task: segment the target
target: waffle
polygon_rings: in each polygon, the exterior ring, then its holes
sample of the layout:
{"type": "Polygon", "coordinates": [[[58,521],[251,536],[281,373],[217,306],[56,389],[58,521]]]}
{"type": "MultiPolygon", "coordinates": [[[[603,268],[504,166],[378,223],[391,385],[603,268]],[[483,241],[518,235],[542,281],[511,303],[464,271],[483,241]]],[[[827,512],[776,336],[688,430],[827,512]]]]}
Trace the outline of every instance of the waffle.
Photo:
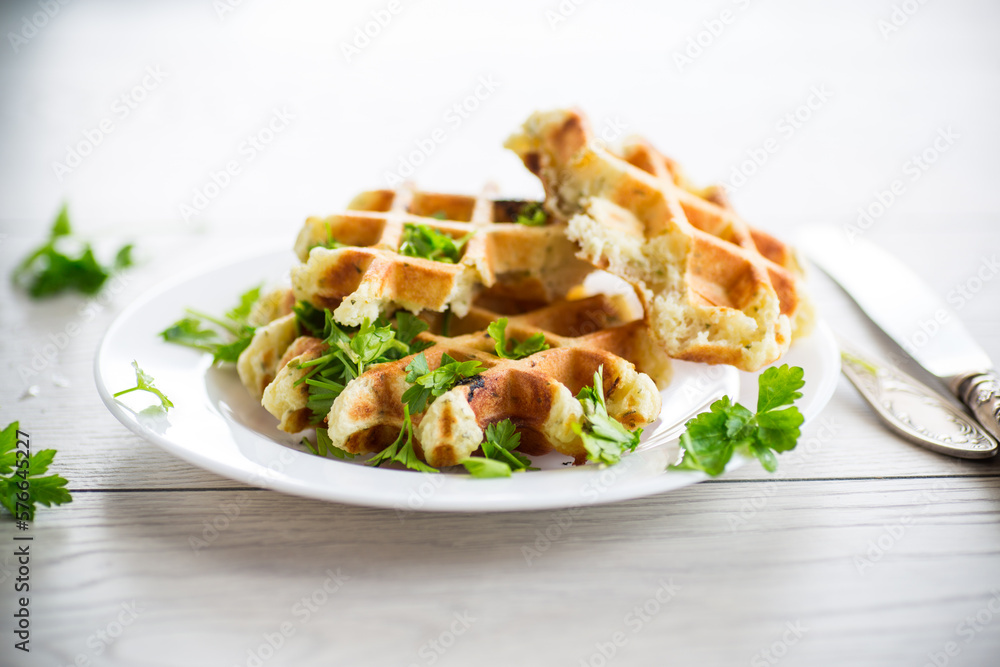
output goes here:
{"type": "MultiPolygon", "coordinates": [[[[452,320],[449,337],[441,334],[441,315],[424,314],[432,327],[417,338],[435,344],[423,352],[431,369],[438,367],[445,352],[457,361],[478,360],[486,370],[465,380],[435,400],[424,413],[412,416],[418,453],[432,466],[457,465],[480,447],[486,425],[510,418],[522,434],[521,451],[535,455],[554,449],[582,463],[587,453],[571,426],[582,421],[582,410],[575,396],[582,387],[593,384],[593,373],[602,366],[608,413],[632,430],[656,420],[661,408],[658,387],[670,382],[670,360],[651,341],[648,327],[630,311],[624,299],[601,295],[574,301],[562,301],[527,312],[510,314],[513,301],[490,294],[473,305],[465,317],[452,320]],[[521,341],[540,331],[551,348],[518,360],[501,359],[495,354],[494,341],[486,331],[489,324],[501,317],[508,317],[507,336],[521,341]]],[[[333,445],[352,453],[379,452],[394,441],[404,422],[402,395],[408,387],[405,367],[413,360],[413,356],[373,366],[347,384],[327,415],[326,425],[333,445]]],[[[280,428],[294,433],[309,426],[308,391],[305,384],[294,385],[307,371],[298,364],[323,355],[325,346],[317,338],[299,337],[286,350],[275,379],[264,391],[263,405],[281,421],[280,428]]]]}
{"type": "Polygon", "coordinates": [[[792,340],[807,335],[813,328],[815,312],[808,294],[800,287],[805,273],[793,248],[770,234],[749,225],[735,213],[722,186],[715,185],[699,188],[692,184],[678,163],[660,152],[642,138],[634,138],[624,144],[617,155],[634,165],[660,179],[670,180],[678,187],[677,198],[688,221],[696,228],[732,243],[752,253],[758,253],[771,263],[768,267],[769,271],[778,271],[774,264],[792,275],[779,277],[778,284],[793,284],[796,290],[795,294],[778,291],[782,313],[791,316],[792,340]]]}
{"type": "Polygon", "coordinates": [[[486,194],[477,197],[406,190],[379,190],[362,193],[351,202],[347,212],[325,218],[309,217],[299,235],[294,248],[302,263],[291,271],[295,298],[332,311],[339,324],[356,325],[399,307],[415,313],[425,310],[441,312],[449,308],[460,317],[467,313],[476,294],[484,288],[546,303],[563,296],[594,268],[575,257],[575,245],[566,238],[565,224],[524,225],[515,222],[518,213],[540,202],[495,199],[486,194]],[[454,264],[402,255],[398,252],[406,223],[420,224],[459,240],[471,233],[459,260],[454,264]],[[346,247],[322,247],[330,237],[346,247]]]}
{"type": "Polygon", "coordinates": [[[579,244],[579,256],[633,284],[645,302],[652,332],[670,356],[691,361],[729,364],[746,371],[755,371],[783,355],[792,340],[792,321],[799,322],[795,330],[805,333],[809,320],[793,258],[780,263],[758,249],[756,238],[779,260],[779,253],[771,249],[764,234],[755,235],[715,194],[716,202],[686,186],[676,165],[648,147],[636,143],[625,153],[630,162],[607,151],[597,143],[584,116],[575,110],[535,113],[506,143],[543,182],[549,208],[568,220],[567,236],[579,244]]]}
{"type": "Polygon", "coordinates": [[[237,362],[237,371],[242,383],[253,396],[260,400],[266,388],[274,379],[282,356],[299,334],[292,309],[294,298],[289,289],[276,289],[260,297],[252,307],[248,322],[257,328],[249,346],[241,353],[237,362]]]}

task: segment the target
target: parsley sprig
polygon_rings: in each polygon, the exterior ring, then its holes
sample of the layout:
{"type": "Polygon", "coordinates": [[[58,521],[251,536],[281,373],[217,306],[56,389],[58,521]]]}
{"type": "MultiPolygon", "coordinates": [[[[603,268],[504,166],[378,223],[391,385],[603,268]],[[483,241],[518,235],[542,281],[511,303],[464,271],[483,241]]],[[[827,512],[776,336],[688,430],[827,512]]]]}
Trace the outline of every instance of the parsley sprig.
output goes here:
{"type": "Polygon", "coordinates": [[[307,437],[303,437],[300,443],[305,446],[315,455],[322,457],[326,457],[331,456],[343,460],[353,460],[357,455],[349,452],[333,445],[333,444],[326,429],[318,428],[316,431],[316,446],[307,437]]]}
{"type": "Polygon", "coordinates": [[[165,411],[174,406],[164,393],[155,387],[153,378],[139,367],[135,359],[132,363],[136,376],[136,386],[118,392],[112,395],[116,398],[122,395],[135,391],[143,391],[154,394],[159,398],[161,406],[165,411]]]}
{"type": "MultiPolygon", "coordinates": [[[[307,405],[311,413],[311,423],[320,424],[327,416],[334,400],[339,396],[348,382],[360,375],[371,366],[399,359],[424,349],[432,343],[415,339],[417,335],[428,328],[426,323],[406,311],[398,311],[395,318],[396,324],[394,328],[388,321],[380,319],[372,322],[366,318],[359,328],[343,327],[334,320],[331,311],[325,309],[322,335],[326,351],[321,357],[298,364],[300,368],[310,369],[293,385],[307,384],[309,388],[309,397],[307,405]]],[[[307,313],[308,317],[313,317],[312,313],[307,313]]]]}
{"type": "Polygon", "coordinates": [[[28,254],[13,271],[12,276],[15,285],[26,290],[32,298],[45,298],[71,289],[90,295],[98,292],[113,272],[132,266],[131,252],[133,247],[130,243],[120,248],[110,266],[104,266],[97,260],[89,243],[80,245],[80,255],[75,257],[60,250],[58,246],[72,235],[67,206],[63,204],[52,226],[47,242],[28,254]]]}
{"type": "Polygon", "coordinates": [[[524,341],[519,342],[512,339],[508,340],[506,336],[507,318],[500,318],[488,326],[488,332],[495,342],[496,353],[498,357],[517,360],[547,349],[551,347],[545,342],[544,334],[538,333],[532,335],[524,341]]]}
{"type": "Polygon", "coordinates": [[[253,305],[260,297],[260,285],[240,295],[237,305],[225,313],[224,317],[220,318],[191,309],[186,309],[187,315],[159,333],[165,341],[212,353],[214,357],[213,361],[235,363],[242,352],[249,346],[256,329],[247,322],[253,305]]]}
{"type": "Polygon", "coordinates": [[[712,476],[721,475],[734,453],[755,456],[769,473],[777,469],[776,453],[791,450],[796,446],[803,420],[802,413],[792,404],[803,395],[799,390],[804,386],[803,368],[784,366],[768,368],[758,378],[759,393],[756,414],[725,396],[712,404],[710,411],[700,414],[688,422],[686,431],[681,437],[682,459],[670,468],[688,470],[700,470],[712,476]]]}
{"type": "Polygon", "coordinates": [[[594,387],[583,387],[577,396],[584,413],[583,424],[573,424],[573,430],[582,438],[588,461],[608,465],[613,465],[619,463],[623,453],[634,451],[639,443],[642,429],[630,431],[608,414],[604,398],[603,385],[603,365],[594,374],[594,387]]]}
{"type": "Polygon", "coordinates": [[[324,220],[324,224],[326,231],[326,237],[324,241],[312,244],[309,248],[310,252],[314,247],[320,247],[328,249],[337,249],[349,246],[337,240],[334,236],[329,222],[324,220]]]}
{"type": "Polygon", "coordinates": [[[33,521],[37,503],[47,507],[72,502],[71,493],[65,488],[68,483],[66,479],[56,474],[45,475],[57,452],[53,449],[45,449],[26,455],[24,451],[17,448],[19,422],[15,421],[0,431],[0,503],[15,519],[33,521]],[[19,450],[23,456],[18,456],[19,450]]]}
{"type": "Polygon", "coordinates": [[[379,466],[390,461],[401,464],[410,469],[425,472],[439,472],[418,458],[413,447],[413,427],[411,414],[423,412],[432,401],[452,388],[461,380],[478,374],[484,370],[481,364],[474,360],[459,363],[447,354],[442,355],[441,363],[437,369],[430,370],[425,354],[421,351],[406,367],[407,373],[406,379],[411,385],[402,396],[404,407],[404,423],[399,435],[394,443],[368,461],[368,465],[379,466]]]}
{"type": "Polygon", "coordinates": [[[533,470],[527,457],[515,451],[520,443],[520,435],[510,419],[505,419],[500,422],[487,426],[485,433],[485,438],[481,446],[483,453],[483,457],[471,457],[463,461],[463,465],[472,476],[481,478],[502,477],[510,477],[513,471],[533,470]]]}
{"type": "Polygon", "coordinates": [[[410,469],[425,472],[439,472],[439,470],[430,466],[419,459],[413,447],[413,428],[409,406],[404,404],[404,423],[396,440],[388,447],[369,459],[368,464],[377,467],[387,462],[396,462],[410,469]]]}
{"type": "Polygon", "coordinates": [[[406,381],[412,385],[402,394],[402,401],[415,413],[423,412],[429,403],[452,388],[461,380],[481,373],[484,369],[480,362],[474,360],[459,362],[446,353],[442,355],[440,367],[431,371],[425,356],[422,351],[406,367],[407,372],[406,381]]]}
{"type": "Polygon", "coordinates": [[[460,260],[462,249],[469,239],[473,236],[471,232],[457,240],[450,236],[424,224],[405,223],[403,230],[402,239],[399,249],[399,253],[406,256],[422,258],[445,263],[456,264],[460,260]]]}
{"type": "Polygon", "coordinates": [[[537,203],[532,202],[525,205],[518,213],[515,218],[515,222],[527,226],[542,226],[546,224],[548,216],[544,209],[537,203]]]}

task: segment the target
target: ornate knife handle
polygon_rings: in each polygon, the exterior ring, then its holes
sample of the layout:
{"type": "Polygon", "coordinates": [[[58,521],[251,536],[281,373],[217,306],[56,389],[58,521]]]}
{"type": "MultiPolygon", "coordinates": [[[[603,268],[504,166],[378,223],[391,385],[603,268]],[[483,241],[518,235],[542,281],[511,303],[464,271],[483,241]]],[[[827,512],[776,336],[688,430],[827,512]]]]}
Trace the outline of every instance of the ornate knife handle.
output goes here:
{"type": "Polygon", "coordinates": [[[970,409],[975,417],[983,427],[995,437],[1000,439],[1000,375],[991,370],[984,373],[976,374],[964,378],[959,384],[957,394],[970,409]]]}

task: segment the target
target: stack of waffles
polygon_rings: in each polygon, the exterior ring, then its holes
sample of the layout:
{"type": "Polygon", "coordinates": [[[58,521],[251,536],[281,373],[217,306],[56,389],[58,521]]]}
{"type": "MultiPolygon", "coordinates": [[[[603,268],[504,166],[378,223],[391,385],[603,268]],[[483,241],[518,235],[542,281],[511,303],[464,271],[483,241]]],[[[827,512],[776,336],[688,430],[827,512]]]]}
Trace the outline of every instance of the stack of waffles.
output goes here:
{"type": "Polygon", "coordinates": [[[393,444],[403,428],[412,428],[413,450],[427,464],[438,467],[460,464],[479,450],[489,426],[509,419],[521,434],[519,451],[535,455],[555,450],[581,464],[588,460],[579,429],[586,416],[578,396],[600,370],[606,413],[630,432],[652,423],[662,410],[660,392],[670,381],[672,358],[757,370],[781,357],[793,339],[808,333],[812,313],[802,288],[802,272],[790,248],[736,216],[719,188],[694,189],[674,162],[638,138],[612,153],[599,145],[580,111],[564,110],[534,114],[506,143],[542,181],[546,201],[500,200],[489,189],[479,197],[425,192],[412,189],[367,191],[356,197],[342,214],[307,220],[294,245],[300,262],[291,269],[291,287],[267,293],[255,305],[250,319],[257,331],[237,365],[242,382],[278,420],[280,429],[294,433],[313,427],[325,430],[332,447],[350,454],[378,453],[393,444]],[[327,329],[350,331],[378,322],[402,330],[411,313],[423,322],[412,340],[431,372],[445,362],[477,362],[480,372],[456,383],[412,415],[404,408],[409,370],[418,354],[401,354],[361,368],[336,387],[331,401],[318,401],[307,378],[338,343],[306,323],[308,314],[328,320],[327,329]],[[583,279],[599,268],[619,278],[637,295],[585,295],[583,279]],[[502,355],[488,329],[503,318],[511,341],[544,341],[519,358],[502,355]]]}

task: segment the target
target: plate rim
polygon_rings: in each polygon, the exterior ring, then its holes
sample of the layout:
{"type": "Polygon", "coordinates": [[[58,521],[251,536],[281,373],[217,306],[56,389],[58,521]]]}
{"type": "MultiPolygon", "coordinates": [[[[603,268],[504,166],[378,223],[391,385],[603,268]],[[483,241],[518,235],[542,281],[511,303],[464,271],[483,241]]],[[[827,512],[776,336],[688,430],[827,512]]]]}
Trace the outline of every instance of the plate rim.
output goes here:
{"type": "MultiPolygon", "coordinates": [[[[692,471],[663,471],[650,478],[630,482],[627,486],[608,488],[592,502],[570,502],[561,494],[510,496],[500,506],[492,496],[484,496],[479,500],[466,498],[459,502],[435,492],[418,506],[401,506],[399,499],[377,492],[383,485],[372,487],[376,492],[354,489],[348,494],[337,493],[335,488],[322,489],[297,477],[277,472],[270,474],[252,474],[239,465],[180,444],[144,426],[130,414],[131,410],[115,400],[105,382],[100,367],[114,336],[144,305],[198,278],[250,259],[284,255],[294,259],[292,251],[276,250],[272,242],[261,242],[199,264],[153,286],[138,296],[114,318],[101,337],[94,358],[94,380],[101,400],[116,419],[137,436],[156,445],[168,453],[202,469],[248,485],[319,500],[360,506],[407,511],[476,513],[560,509],[602,504],[651,496],[696,484],[709,478],[703,473],[692,471]]],[[[818,316],[810,338],[820,345],[816,352],[833,352],[827,360],[836,366],[814,394],[813,399],[803,411],[803,427],[819,415],[832,396],[836,387],[840,361],[833,335],[827,324],[818,316]]],[[[259,433],[254,434],[265,448],[275,448],[275,453],[291,452],[300,456],[314,456],[285,446],[259,433]]],[[[638,451],[611,468],[576,468],[577,474],[589,472],[592,477],[601,475],[604,471],[619,469],[630,459],[642,457],[638,451]]],[[[476,479],[446,474],[447,478],[465,480],[457,484],[502,484],[510,479],[476,479]]],[[[762,370],[754,373],[738,372],[737,401],[750,379],[758,375],[762,370]]],[[[380,479],[404,474],[411,480],[416,479],[411,471],[379,469],[380,479]]],[[[748,459],[737,455],[726,468],[727,472],[743,466],[748,459]]],[[[228,423],[230,429],[235,426],[249,430],[243,424],[234,424],[219,412],[214,417],[228,423]]],[[[349,467],[370,473],[376,471],[360,466],[349,467]]],[[[541,471],[552,474],[564,474],[568,471],[541,471]]],[[[263,465],[248,458],[249,463],[259,466],[263,465]]]]}

